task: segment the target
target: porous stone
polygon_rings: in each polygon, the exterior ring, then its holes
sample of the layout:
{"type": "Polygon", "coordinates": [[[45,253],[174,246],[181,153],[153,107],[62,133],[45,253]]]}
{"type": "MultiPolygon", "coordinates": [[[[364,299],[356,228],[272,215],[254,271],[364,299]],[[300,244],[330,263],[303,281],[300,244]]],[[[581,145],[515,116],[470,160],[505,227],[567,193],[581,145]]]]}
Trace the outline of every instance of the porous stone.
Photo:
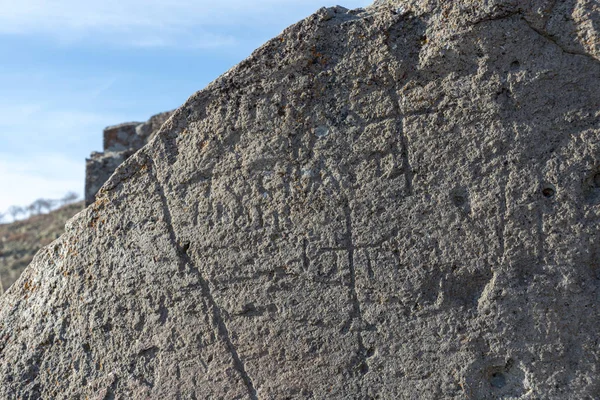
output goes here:
{"type": "Polygon", "coordinates": [[[578,1],[382,1],[364,10],[324,9],[291,27],[253,53],[251,57],[190,98],[146,145],[118,168],[90,207],[69,222],[66,234],[39,253],[17,283],[3,296],[0,316],[0,398],[224,398],[273,399],[296,398],[361,399],[595,399],[600,392],[598,339],[600,282],[600,64],[597,51],[598,3],[578,1]]]}

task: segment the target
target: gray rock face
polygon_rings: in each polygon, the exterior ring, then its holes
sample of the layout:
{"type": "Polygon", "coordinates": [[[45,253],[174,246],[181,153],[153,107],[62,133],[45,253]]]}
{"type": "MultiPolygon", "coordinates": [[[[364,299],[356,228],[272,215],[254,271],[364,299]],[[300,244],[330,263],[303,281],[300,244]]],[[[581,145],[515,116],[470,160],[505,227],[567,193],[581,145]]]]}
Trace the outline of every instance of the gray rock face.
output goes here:
{"type": "Polygon", "coordinates": [[[91,206],[68,223],[67,234],[39,253],[17,283],[4,294],[0,314],[0,398],[32,399],[295,398],[370,399],[573,399],[596,398],[600,392],[598,339],[600,287],[600,74],[597,2],[578,0],[551,3],[499,1],[410,1],[379,4],[366,10],[324,9],[284,31],[232,70],[189,99],[150,142],[118,168],[91,206]]]}
{"type": "Polygon", "coordinates": [[[146,123],[131,122],[108,127],[104,130],[103,143],[104,152],[93,152],[88,160],[86,159],[85,204],[90,205],[95,201],[95,197],[98,191],[110,177],[114,172],[118,166],[122,164],[127,158],[140,149],[156,134],[164,122],[171,116],[173,112],[165,112],[151,117],[146,123]]]}

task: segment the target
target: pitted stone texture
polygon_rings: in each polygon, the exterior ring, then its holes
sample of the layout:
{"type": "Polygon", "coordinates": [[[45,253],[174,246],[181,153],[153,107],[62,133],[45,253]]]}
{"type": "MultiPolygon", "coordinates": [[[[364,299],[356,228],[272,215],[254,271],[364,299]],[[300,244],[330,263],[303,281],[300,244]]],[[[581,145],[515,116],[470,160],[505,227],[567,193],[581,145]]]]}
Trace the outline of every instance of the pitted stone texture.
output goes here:
{"type": "Polygon", "coordinates": [[[517,16],[521,17],[534,30],[559,46],[566,52],[585,55],[600,60],[600,3],[596,0],[466,0],[458,1],[436,0],[375,0],[374,7],[386,7],[395,12],[401,14],[410,12],[428,20],[428,31],[426,36],[430,39],[436,35],[436,40],[430,40],[439,44],[444,42],[443,38],[459,34],[463,28],[468,28],[480,22],[517,16]]]}
{"type": "Polygon", "coordinates": [[[517,14],[469,23],[450,18],[458,27],[454,34],[432,35],[438,10],[406,14],[382,5],[364,10],[324,9],[285,31],[183,105],[148,145],[128,159],[107,182],[95,203],[69,223],[67,234],[39,254],[18,282],[4,296],[0,319],[0,398],[179,398],[478,399],[593,399],[600,391],[598,348],[600,264],[599,229],[600,205],[600,62],[588,55],[571,54],[517,14]]]}

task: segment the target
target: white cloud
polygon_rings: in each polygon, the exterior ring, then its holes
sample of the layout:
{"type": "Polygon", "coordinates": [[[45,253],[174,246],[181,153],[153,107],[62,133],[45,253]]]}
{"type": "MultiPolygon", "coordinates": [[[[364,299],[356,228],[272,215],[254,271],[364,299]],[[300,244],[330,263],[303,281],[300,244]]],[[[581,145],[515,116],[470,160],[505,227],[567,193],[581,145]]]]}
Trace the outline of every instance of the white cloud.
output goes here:
{"type": "Polygon", "coordinates": [[[131,40],[124,44],[131,47],[146,48],[163,48],[174,47],[190,49],[210,49],[234,46],[237,42],[235,37],[231,35],[219,35],[207,33],[205,34],[197,35],[194,37],[184,41],[178,40],[175,36],[155,37],[150,36],[143,38],[131,40]]]}
{"type": "Polygon", "coordinates": [[[30,204],[41,196],[52,199],[61,199],[68,191],[75,191],[82,196],[85,170],[85,164],[83,160],[77,161],[71,160],[62,155],[56,154],[41,154],[29,156],[25,159],[8,154],[0,153],[0,213],[5,211],[11,205],[24,206],[30,204]]]}
{"type": "Polygon", "coordinates": [[[10,121],[23,121],[31,119],[35,116],[41,111],[42,107],[40,104],[33,103],[31,104],[17,104],[11,103],[3,104],[0,101],[0,127],[4,126],[10,121]]]}
{"type": "Polygon", "coordinates": [[[127,120],[129,119],[123,115],[111,114],[105,114],[80,110],[58,109],[39,103],[41,104],[18,104],[0,107],[0,143],[7,143],[14,142],[23,143],[21,136],[26,137],[32,149],[54,141],[55,147],[63,147],[66,151],[71,141],[81,141],[84,136],[95,134],[100,142],[102,131],[106,126],[127,120]]]}
{"type": "Polygon", "coordinates": [[[0,77],[0,164],[0,214],[11,205],[28,205],[40,197],[59,199],[69,191],[83,192],[85,173],[85,158],[92,150],[102,150],[102,130],[108,125],[126,121],[135,116],[120,112],[110,112],[103,108],[102,95],[120,82],[118,76],[94,77],[88,79],[73,77],[60,77],[53,73],[40,74],[36,79],[29,74],[9,73],[0,77]]]}
{"type": "MultiPolygon", "coordinates": [[[[233,29],[258,28],[292,22],[324,5],[322,0],[220,0],[174,0],[166,2],[162,0],[104,0],[100,1],[62,0],[49,1],[45,0],[0,0],[0,34],[41,35],[52,37],[63,45],[84,41],[104,41],[112,44],[126,46],[164,47],[168,46],[199,47],[233,46],[236,42],[233,35],[221,32],[233,29]]],[[[370,4],[372,0],[349,0],[341,3],[350,8],[361,7],[370,4]]]]}

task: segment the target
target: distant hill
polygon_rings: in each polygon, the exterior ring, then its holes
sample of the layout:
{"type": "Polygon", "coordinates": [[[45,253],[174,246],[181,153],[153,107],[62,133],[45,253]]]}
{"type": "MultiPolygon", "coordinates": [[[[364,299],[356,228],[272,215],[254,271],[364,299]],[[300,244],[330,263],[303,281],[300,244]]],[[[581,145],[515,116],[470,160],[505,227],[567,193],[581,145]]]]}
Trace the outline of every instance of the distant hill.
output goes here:
{"type": "Polygon", "coordinates": [[[36,215],[24,220],[0,225],[0,293],[9,288],[18,278],[24,269],[29,265],[37,251],[59,237],[63,232],[66,221],[83,209],[83,201],[64,206],[47,214],[36,215]]]}

